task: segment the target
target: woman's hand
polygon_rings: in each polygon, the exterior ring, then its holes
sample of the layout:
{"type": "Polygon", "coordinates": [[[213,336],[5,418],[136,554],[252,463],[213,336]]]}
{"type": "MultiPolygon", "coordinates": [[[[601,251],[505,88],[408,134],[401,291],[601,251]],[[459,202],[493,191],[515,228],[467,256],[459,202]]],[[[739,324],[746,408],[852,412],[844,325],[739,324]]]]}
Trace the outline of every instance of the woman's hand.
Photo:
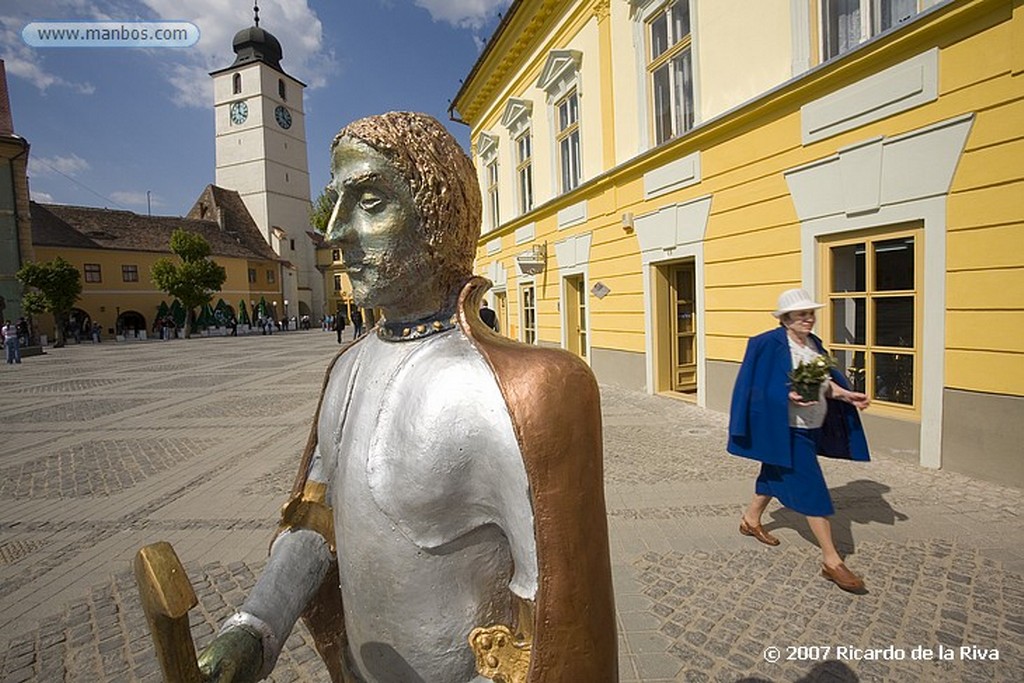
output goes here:
{"type": "Polygon", "coordinates": [[[795,391],[790,391],[788,397],[791,402],[800,407],[805,407],[815,405],[818,401],[805,401],[801,395],[795,391]]]}
{"type": "Polygon", "coordinates": [[[865,393],[851,391],[843,388],[834,382],[831,382],[831,395],[835,399],[849,403],[860,410],[864,410],[869,407],[871,402],[869,397],[865,393]]]}

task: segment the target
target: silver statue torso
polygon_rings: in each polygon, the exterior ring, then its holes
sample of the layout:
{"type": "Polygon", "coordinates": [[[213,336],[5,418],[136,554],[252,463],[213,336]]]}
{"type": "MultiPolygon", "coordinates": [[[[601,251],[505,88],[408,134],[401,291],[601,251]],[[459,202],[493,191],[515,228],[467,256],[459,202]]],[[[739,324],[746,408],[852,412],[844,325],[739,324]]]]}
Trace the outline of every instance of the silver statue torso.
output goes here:
{"type": "Polygon", "coordinates": [[[466,639],[473,627],[511,622],[511,592],[532,600],[536,589],[536,557],[527,477],[508,412],[493,374],[472,343],[457,329],[414,341],[386,342],[368,335],[340,358],[331,375],[319,421],[319,446],[311,477],[328,483],[335,518],[335,530],[350,661],[357,674],[366,682],[417,681],[462,683],[475,677],[474,658],[466,639]]]}

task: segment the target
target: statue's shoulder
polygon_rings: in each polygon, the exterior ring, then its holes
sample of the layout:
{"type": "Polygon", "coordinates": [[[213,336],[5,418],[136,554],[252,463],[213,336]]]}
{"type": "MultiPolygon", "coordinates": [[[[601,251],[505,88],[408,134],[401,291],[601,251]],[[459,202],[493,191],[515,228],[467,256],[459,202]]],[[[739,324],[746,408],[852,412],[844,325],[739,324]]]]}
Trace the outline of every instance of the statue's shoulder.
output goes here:
{"type": "Polygon", "coordinates": [[[563,349],[526,344],[509,338],[495,332],[479,318],[479,303],[491,283],[484,278],[474,277],[465,284],[460,295],[457,314],[462,331],[489,363],[506,395],[514,388],[516,394],[529,393],[535,402],[564,401],[571,396],[574,401],[581,391],[586,396],[597,396],[597,383],[589,366],[578,356],[563,349]]]}

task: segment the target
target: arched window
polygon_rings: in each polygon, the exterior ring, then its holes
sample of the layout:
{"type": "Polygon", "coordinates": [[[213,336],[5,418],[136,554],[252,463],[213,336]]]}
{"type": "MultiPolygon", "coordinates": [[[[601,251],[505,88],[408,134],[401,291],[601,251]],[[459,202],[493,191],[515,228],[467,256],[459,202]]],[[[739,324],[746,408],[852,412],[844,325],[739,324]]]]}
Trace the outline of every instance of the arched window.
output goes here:
{"type": "Polygon", "coordinates": [[[241,93],[242,81],[241,74],[237,73],[233,75],[233,94],[237,94],[241,93]]]}
{"type": "Polygon", "coordinates": [[[283,79],[279,79],[278,83],[278,87],[279,95],[282,100],[287,100],[286,93],[286,88],[285,83],[283,79]]]}

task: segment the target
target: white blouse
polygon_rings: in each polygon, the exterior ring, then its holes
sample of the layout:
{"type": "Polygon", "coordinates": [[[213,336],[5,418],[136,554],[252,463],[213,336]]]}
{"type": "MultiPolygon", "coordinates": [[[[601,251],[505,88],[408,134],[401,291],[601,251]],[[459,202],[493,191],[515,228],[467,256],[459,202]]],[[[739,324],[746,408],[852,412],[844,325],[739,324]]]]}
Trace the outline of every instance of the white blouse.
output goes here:
{"type": "MultiPolygon", "coordinates": [[[[815,429],[821,427],[824,421],[827,410],[826,395],[830,382],[822,382],[818,402],[808,406],[798,406],[790,400],[788,406],[789,426],[800,429],[815,429]]],[[[791,354],[792,368],[796,369],[800,362],[810,362],[817,358],[820,354],[809,344],[802,346],[797,343],[787,335],[787,339],[791,354]]]]}

